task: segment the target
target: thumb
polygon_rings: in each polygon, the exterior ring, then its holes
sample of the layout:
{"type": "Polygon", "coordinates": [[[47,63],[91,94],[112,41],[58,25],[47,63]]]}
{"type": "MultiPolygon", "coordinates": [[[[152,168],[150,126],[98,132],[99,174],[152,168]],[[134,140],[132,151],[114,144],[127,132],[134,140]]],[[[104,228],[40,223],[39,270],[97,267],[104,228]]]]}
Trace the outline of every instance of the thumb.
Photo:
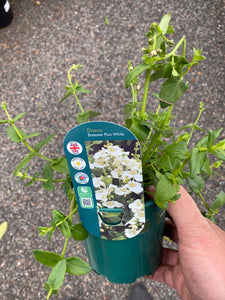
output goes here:
{"type": "Polygon", "coordinates": [[[181,186],[180,187],[180,191],[181,197],[177,200],[175,204],[174,203],[170,203],[167,209],[168,212],[176,225],[178,232],[182,230],[183,234],[186,229],[190,232],[190,227],[196,228],[196,225],[200,225],[204,226],[205,222],[205,220],[193,199],[185,189],[181,186]]]}

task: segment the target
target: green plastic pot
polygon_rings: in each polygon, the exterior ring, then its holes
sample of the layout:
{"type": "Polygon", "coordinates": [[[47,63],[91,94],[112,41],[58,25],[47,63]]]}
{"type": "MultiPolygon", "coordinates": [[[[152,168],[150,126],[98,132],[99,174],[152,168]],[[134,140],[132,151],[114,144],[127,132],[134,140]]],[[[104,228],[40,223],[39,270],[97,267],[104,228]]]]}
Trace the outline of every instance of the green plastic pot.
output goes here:
{"type": "Polygon", "coordinates": [[[164,227],[165,211],[163,211],[152,201],[147,201],[145,204],[146,224],[144,229],[141,233],[134,237],[129,239],[119,241],[117,240],[107,240],[99,238],[89,233],[88,237],[85,241],[85,245],[90,264],[95,272],[108,278],[109,281],[114,283],[129,284],[135,282],[137,278],[152,274],[158,267],[161,261],[161,252],[163,232],[164,227]]]}

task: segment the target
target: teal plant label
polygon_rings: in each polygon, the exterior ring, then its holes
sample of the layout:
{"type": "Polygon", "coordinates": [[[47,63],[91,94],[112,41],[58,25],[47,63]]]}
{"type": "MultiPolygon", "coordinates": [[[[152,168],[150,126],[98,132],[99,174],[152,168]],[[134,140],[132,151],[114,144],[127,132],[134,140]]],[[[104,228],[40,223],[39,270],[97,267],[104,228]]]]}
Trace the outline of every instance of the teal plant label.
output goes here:
{"type": "Polygon", "coordinates": [[[64,142],[64,149],[71,175],[79,209],[80,218],[85,228],[92,234],[103,239],[116,240],[120,240],[134,237],[143,230],[145,223],[144,195],[140,146],[138,140],[131,131],[124,127],[113,123],[107,122],[97,121],[82,124],[70,130],[66,136],[64,142]]]}

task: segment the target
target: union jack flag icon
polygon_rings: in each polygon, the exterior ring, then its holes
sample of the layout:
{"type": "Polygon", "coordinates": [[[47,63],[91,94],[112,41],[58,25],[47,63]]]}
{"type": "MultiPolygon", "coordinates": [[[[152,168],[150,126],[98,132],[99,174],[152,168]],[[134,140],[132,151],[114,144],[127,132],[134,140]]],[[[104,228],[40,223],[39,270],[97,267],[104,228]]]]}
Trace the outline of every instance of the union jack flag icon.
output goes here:
{"type": "Polygon", "coordinates": [[[67,150],[72,154],[76,155],[81,153],[82,152],[82,148],[81,144],[75,141],[71,141],[73,142],[69,142],[67,145],[67,150]]]}

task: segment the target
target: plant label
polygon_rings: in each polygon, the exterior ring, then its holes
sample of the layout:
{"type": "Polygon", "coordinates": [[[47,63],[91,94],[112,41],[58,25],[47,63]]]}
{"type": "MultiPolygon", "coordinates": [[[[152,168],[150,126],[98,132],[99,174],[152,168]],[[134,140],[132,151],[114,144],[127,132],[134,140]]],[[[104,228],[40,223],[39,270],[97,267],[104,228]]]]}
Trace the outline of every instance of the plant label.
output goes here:
{"type": "Polygon", "coordinates": [[[92,234],[103,239],[116,240],[121,240],[134,237],[139,234],[143,230],[145,223],[145,217],[144,196],[142,170],[140,145],[137,139],[131,131],[124,127],[110,122],[95,121],[82,124],[70,130],[66,136],[64,142],[64,149],[70,172],[76,196],[81,221],[86,229],[92,234]]]}

